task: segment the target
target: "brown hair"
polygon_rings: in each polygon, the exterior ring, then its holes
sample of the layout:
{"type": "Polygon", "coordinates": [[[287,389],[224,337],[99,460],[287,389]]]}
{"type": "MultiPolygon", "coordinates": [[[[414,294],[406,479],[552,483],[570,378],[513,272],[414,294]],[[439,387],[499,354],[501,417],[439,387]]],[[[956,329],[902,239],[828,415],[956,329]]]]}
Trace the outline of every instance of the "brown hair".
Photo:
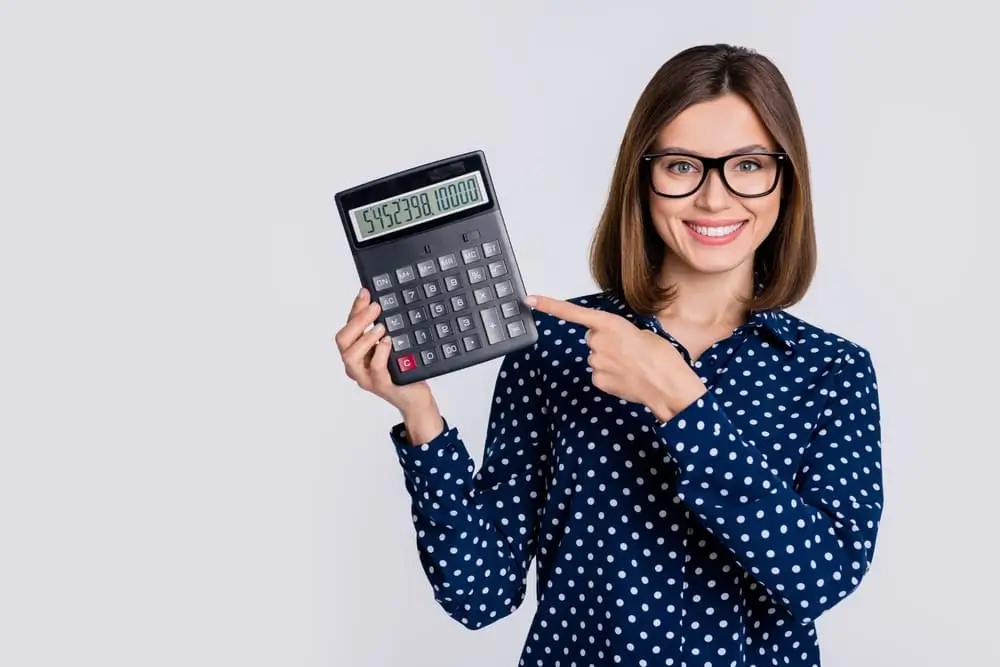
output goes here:
{"type": "Polygon", "coordinates": [[[687,107],[730,93],[740,95],[755,109],[761,121],[790,159],[783,173],[782,206],[774,229],[757,251],[754,259],[755,279],[761,288],[747,305],[755,309],[785,308],[803,299],[815,272],[816,250],[807,154],[801,123],[792,94],[782,74],[770,60],[749,49],[723,44],[695,46],[678,53],[659,68],[640,95],[621,142],[607,200],[590,248],[590,272],[600,288],[618,295],[639,313],[652,314],[663,308],[673,297],[673,288],[658,285],[658,273],[665,256],[665,245],[651,224],[647,204],[649,195],[640,157],[650,150],[661,129],[687,107]]]}

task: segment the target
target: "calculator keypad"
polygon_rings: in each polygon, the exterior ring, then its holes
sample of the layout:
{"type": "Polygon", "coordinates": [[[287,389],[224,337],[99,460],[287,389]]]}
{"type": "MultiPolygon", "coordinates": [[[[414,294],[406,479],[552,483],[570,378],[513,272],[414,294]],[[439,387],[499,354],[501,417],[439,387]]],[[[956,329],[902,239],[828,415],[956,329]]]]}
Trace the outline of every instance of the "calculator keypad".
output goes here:
{"type": "Polygon", "coordinates": [[[409,265],[397,267],[373,278],[373,287],[385,314],[385,324],[392,341],[397,367],[403,372],[449,359],[526,334],[525,313],[517,301],[500,241],[493,239],[481,240],[477,232],[465,234],[465,244],[460,248],[409,265]]]}

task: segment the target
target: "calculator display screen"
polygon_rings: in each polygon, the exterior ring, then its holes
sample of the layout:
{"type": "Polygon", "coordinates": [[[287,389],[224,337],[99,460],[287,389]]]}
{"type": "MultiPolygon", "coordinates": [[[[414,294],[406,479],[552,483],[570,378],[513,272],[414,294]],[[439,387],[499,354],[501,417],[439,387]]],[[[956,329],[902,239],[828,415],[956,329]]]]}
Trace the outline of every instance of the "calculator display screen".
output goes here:
{"type": "Polygon", "coordinates": [[[489,200],[481,171],[474,171],[460,176],[448,179],[351,210],[349,214],[357,240],[361,242],[435,220],[443,216],[481,205],[489,200]]]}

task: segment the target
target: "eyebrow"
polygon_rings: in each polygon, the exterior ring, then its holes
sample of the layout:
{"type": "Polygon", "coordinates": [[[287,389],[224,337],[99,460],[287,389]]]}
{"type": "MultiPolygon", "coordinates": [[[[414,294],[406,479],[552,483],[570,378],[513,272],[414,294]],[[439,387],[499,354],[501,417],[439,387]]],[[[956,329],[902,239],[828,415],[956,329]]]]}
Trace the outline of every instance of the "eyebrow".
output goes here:
{"type": "MultiPolygon", "coordinates": [[[[727,154],[740,154],[758,152],[770,152],[770,149],[760,144],[752,144],[732,150],[727,154]]],[[[665,152],[684,153],[704,157],[704,155],[696,151],[676,146],[666,146],[652,152],[665,152]]]]}

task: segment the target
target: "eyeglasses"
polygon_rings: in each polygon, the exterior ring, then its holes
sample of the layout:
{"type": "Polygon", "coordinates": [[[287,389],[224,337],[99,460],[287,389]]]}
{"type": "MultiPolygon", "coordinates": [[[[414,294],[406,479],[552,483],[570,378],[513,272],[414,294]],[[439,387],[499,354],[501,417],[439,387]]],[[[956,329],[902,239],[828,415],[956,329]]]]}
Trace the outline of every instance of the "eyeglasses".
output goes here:
{"type": "Polygon", "coordinates": [[[723,183],[728,190],[738,197],[751,198],[766,196],[776,188],[782,168],[787,164],[788,154],[780,152],[762,152],[742,153],[712,158],[677,152],[657,152],[643,155],[642,159],[647,171],[647,177],[654,192],[661,197],[680,198],[692,195],[703,185],[710,171],[717,169],[723,183]]]}

